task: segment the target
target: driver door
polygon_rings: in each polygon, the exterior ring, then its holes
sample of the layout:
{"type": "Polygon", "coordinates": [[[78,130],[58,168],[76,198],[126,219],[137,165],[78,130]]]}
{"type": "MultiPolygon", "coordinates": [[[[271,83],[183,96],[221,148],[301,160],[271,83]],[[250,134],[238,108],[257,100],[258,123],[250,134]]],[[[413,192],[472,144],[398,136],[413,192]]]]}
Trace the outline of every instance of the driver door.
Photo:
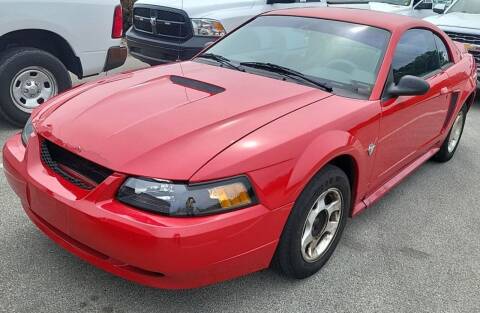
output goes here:
{"type": "Polygon", "coordinates": [[[396,84],[404,75],[411,75],[423,78],[429,83],[430,89],[427,94],[420,96],[405,96],[396,98],[384,99],[382,105],[382,114],[379,140],[377,144],[377,148],[372,186],[372,191],[376,189],[394,176],[406,166],[425,153],[437,142],[448,114],[450,94],[448,87],[448,75],[441,67],[440,57],[433,33],[427,30],[419,29],[412,29],[404,34],[397,46],[392,65],[391,79],[396,84]]]}

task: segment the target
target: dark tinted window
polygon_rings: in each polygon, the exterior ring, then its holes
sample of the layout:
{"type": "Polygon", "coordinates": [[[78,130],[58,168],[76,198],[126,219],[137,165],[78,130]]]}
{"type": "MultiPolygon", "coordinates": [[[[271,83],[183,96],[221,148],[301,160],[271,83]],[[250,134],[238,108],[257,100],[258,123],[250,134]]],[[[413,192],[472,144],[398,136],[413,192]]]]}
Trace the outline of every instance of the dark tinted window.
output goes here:
{"type": "Polygon", "coordinates": [[[396,50],[392,66],[395,83],[397,83],[402,76],[411,75],[419,77],[425,76],[439,69],[439,60],[434,37],[430,31],[418,29],[408,31],[404,34],[399,43],[396,50]]]}
{"type": "Polygon", "coordinates": [[[448,50],[443,40],[436,35],[434,35],[435,40],[438,52],[439,58],[439,63],[440,67],[442,67],[450,63],[450,58],[448,50]]]}

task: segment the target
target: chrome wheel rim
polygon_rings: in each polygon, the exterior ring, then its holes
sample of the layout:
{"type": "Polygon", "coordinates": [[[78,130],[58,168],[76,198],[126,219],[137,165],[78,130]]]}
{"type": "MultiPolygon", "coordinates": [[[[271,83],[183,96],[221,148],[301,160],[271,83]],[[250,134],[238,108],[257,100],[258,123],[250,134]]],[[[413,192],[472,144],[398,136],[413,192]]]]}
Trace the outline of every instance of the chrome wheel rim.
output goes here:
{"type": "Polygon", "coordinates": [[[458,144],[459,143],[463,128],[464,122],[464,114],[462,110],[458,115],[452,127],[452,128],[449,139],[448,146],[448,152],[451,153],[454,151],[458,144]]]}
{"type": "Polygon", "coordinates": [[[56,81],[52,73],[44,68],[35,66],[23,69],[15,75],[10,87],[10,94],[15,106],[23,112],[30,113],[38,106],[57,94],[58,90],[56,81]]]}
{"type": "Polygon", "coordinates": [[[310,209],[305,222],[302,234],[301,243],[302,255],[305,261],[311,263],[316,261],[322,257],[331,245],[335,238],[338,231],[340,221],[342,217],[342,210],[343,198],[339,189],[335,188],[331,188],[319,196],[312,207],[310,209]]]}

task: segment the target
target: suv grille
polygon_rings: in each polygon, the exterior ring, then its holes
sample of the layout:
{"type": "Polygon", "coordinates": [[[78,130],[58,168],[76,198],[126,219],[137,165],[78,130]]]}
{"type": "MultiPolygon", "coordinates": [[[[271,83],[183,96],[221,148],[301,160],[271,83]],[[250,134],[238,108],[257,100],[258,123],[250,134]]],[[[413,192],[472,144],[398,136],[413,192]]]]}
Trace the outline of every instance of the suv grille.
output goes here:
{"type": "Polygon", "coordinates": [[[87,190],[91,190],[104,181],[108,177],[112,175],[114,171],[112,171],[76,155],[44,139],[41,144],[41,158],[44,164],[64,179],[82,189],[87,190]]]}
{"type": "MultiPolygon", "coordinates": [[[[452,39],[452,40],[463,43],[473,44],[479,46],[480,46],[480,35],[468,34],[453,32],[446,32],[452,39]]],[[[476,60],[478,66],[480,67],[480,51],[474,51],[470,50],[469,53],[473,55],[476,60]]]]}
{"type": "Polygon", "coordinates": [[[449,32],[447,30],[446,34],[452,38],[452,40],[464,43],[468,43],[478,45],[480,45],[480,35],[466,34],[465,33],[449,32]]]}
{"type": "Polygon", "coordinates": [[[154,7],[150,6],[146,7],[140,6],[135,6],[133,13],[133,22],[134,28],[138,31],[150,34],[171,41],[184,41],[193,36],[193,29],[189,18],[185,11],[175,9],[160,7],[154,7]]]}

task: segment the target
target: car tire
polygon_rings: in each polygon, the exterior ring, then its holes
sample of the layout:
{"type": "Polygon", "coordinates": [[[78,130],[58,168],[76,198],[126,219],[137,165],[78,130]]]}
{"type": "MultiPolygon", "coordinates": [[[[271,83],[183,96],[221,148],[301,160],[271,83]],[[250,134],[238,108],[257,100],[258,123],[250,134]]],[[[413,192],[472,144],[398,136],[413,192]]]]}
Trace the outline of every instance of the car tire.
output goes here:
{"type": "Polygon", "coordinates": [[[70,76],[67,69],[61,61],[50,53],[39,49],[27,47],[15,47],[7,50],[0,54],[0,115],[6,120],[16,126],[23,126],[28,119],[33,109],[57,94],[71,88],[72,84],[70,76]]]}
{"type": "Polygon", "coordinates": [[[319,172],[308,184],[295,203],[282,233],[273,261],[273,265],[287,276],[294,278],[301,279],[311,276],[320,270],[329,259],[337,246],[345,227],[351,206],[351,189],[348,177],[340,168],[328,164],[324,169],[319,172]]]}
{"type": "Polygon", "coordinates": [[[459,145],[461,138],[463,134],[465,124],[468,111],[468,108],[465,104],[460,111],[455,119],[454,123],[451,128],[449,134],[442,145],[440,149],[437,153],[433,158],[434,161],[442,163],[450,161],[453,157],[459,145]]]}

